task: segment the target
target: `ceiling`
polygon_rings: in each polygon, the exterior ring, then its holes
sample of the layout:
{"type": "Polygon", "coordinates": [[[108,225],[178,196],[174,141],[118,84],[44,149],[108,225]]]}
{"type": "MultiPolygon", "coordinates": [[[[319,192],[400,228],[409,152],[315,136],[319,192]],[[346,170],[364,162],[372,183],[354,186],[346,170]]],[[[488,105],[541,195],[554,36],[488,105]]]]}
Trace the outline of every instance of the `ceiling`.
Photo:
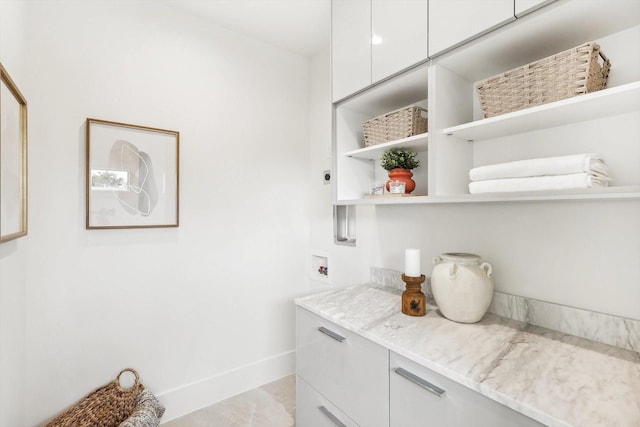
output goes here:
{"type": "Polygon", "coordinates": [[[330,33],[330,0],[161,0],[166,4],[170,6],[198,16],[216,25],[260,39],[270,44],[277,46],[306,57],[310,57],[329,47],[330,33]]]}

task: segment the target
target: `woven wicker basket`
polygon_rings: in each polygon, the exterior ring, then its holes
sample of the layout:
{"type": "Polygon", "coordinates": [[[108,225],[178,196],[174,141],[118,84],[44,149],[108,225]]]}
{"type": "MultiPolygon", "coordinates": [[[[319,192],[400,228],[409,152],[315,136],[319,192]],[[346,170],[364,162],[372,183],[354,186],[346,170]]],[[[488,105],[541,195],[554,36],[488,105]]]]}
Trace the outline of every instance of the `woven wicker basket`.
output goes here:
{"type": "Polygon", "coordinates": [[[379,144],[427,132],[427,110],[416,106],[409,106],[377,117],[362,123],[365,147],[379,144]]]}
{"type": "Polygon", "coordinates": [[[482,109],[485,118],[491,117],[595,91],[605,89],[611,64],[600,50],[600,46],[593,42],[589,42],[576,47],[539,60],[504,73],[476,83],[482,109]],[[603,60],[602,66],[598,62],[599,55],[603,60]]]}
{"type": "Polygon", "coordinates": [[[140,383],[138,373],[132,369],[125,369],[119,373],[115,380],[95,390],[47,424],[46,427],[116,427],[130,416],[134,410],[139,395],[144,390],[144,386],[140,383]],[[120,387],[120,376],[127,371],[132,372],[135,376],[135,383],[129,388],[120,387]]]}

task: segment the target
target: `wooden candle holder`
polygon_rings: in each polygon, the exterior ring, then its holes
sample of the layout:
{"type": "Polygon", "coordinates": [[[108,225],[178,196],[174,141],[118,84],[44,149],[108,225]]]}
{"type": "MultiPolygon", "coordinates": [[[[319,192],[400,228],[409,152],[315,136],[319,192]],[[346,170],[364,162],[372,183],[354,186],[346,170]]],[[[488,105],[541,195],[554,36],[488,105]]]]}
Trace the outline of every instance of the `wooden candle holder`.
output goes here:
{"type": "Polygon", "coordinates": [[[424,316],[426,313],[426,297],[421,289],[421,285],[426,279],[425,275],[421,275],[420,277],[413,277],[402,274],[402,279],[406,285],[406,289],[402,294],[402,313],[412,316],[424,316]]]}

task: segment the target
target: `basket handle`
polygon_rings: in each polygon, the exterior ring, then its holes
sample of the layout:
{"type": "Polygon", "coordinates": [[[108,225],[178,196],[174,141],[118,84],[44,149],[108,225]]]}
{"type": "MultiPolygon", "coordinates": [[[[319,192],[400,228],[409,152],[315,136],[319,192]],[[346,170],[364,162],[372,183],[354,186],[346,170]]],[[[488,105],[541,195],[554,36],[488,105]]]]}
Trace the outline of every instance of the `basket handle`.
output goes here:
{"type": "Polygon", "coordinates": [[[609,61],[608,59],[602,51],[600,51],[598,52],[600,57],[602,58],[604,62],[608,62],[609,61]]]}
{"type": "Polygon", "coordinates": [[[126,372],[130,372],[135,376],[135,380],[133,385],[129,388],[126,389],[128,390],[133,388],[137,388],[139,385],[139,379],[140,381],[139,375],[136,370],[135,370],[131,368],[125,368],[117,375],[116,380],[120,388],[125,389],[121,386],[120,382],[120,378],[122,374],[126,372]]]}

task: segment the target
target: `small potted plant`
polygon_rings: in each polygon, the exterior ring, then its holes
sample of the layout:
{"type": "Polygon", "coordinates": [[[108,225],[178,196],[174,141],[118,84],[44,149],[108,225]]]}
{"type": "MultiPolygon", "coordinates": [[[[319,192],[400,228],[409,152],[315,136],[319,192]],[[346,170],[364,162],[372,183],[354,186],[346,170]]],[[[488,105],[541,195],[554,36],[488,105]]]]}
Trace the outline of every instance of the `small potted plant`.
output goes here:
{"type": "Polygon", "coordinates": [[[416,168],[420,165],[420,161],[416,157],[417,153],[407,150],[395,148],[390,148],[384,152],[380,159],[381,167],[389,172],[389,180],[386,184],[387,191],[390,191],[390,181],[400,181],[405,183],[405,194],[410,194],[415,188],[415,182],[411,178],[414,174],[410,171],[416,168]]]}

